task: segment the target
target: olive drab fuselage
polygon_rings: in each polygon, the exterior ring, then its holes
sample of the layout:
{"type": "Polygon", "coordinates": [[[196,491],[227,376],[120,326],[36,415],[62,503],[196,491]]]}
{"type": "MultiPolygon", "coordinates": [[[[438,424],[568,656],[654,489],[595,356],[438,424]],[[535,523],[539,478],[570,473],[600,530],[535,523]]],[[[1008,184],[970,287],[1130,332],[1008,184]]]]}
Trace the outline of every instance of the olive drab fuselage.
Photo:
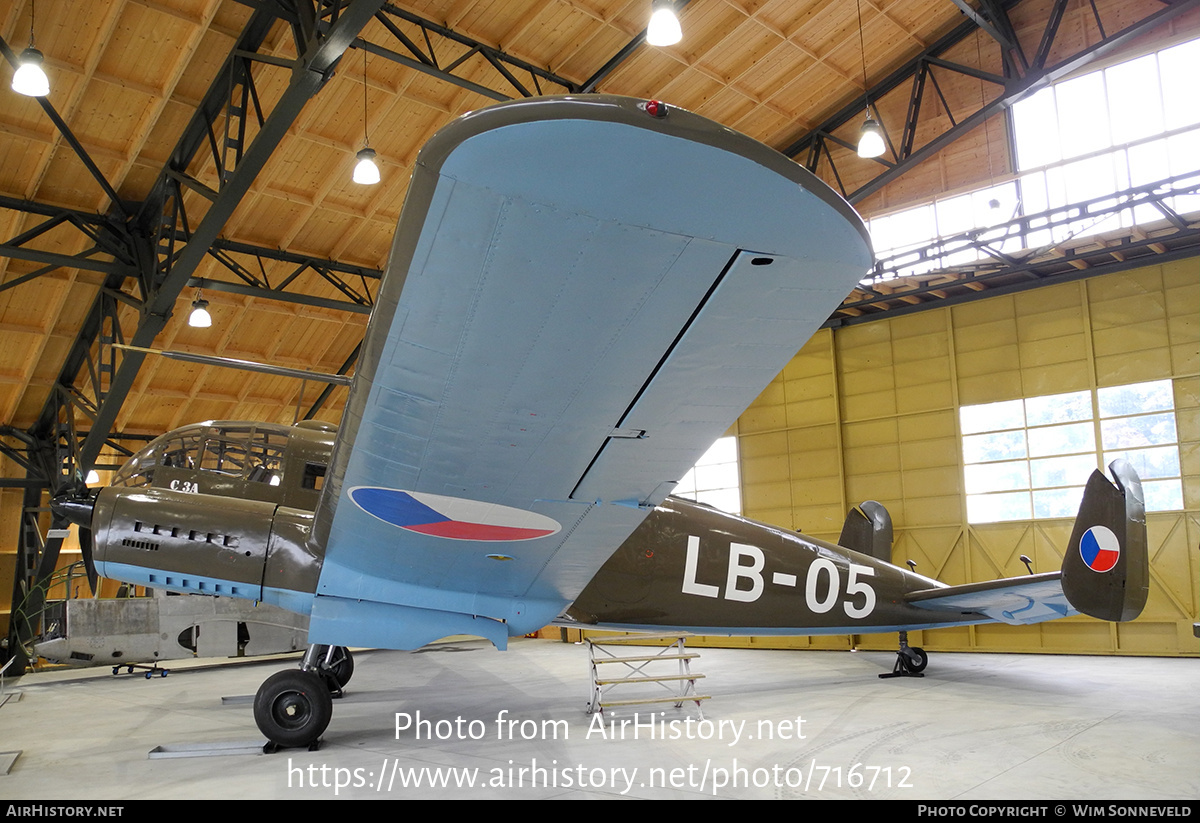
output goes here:
{"type": "MultiPolygon", "coordinates": [[[[329,429],[217,421],[185,427],[160,437],[132,458],[97,499],[94,521],[97,562],[123,578],[170,590],[265,600],[303,613],[317,587],[323,552],[311,542],[311,525],[336,435],[329,429]]],[[[843,547],[757,523],[678,498],[670,498],[653,511],[609,559],[563,617],[583,625],[715,628],[728,632],[797,633],[884,631],[894,627],[978,622],[965,615],[936,614],[905,604],[904,593],[938,587],[939,583],[843,547]]]]}

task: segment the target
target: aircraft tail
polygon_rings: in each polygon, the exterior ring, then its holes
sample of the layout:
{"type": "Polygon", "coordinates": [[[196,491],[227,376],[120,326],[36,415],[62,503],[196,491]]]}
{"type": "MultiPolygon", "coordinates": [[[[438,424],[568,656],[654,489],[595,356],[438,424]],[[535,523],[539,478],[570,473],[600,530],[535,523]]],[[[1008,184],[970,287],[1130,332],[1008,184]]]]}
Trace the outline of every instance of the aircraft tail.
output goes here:
{"type": "Polygon", "coordinates": [[[849,511],[838,541],[839,545],[888,563],[892,561],[893,526],[890,515],[884,505],[872,500],[868,500],[849,511]]]}
{"type": "Polygon", "coordinates": [[[1115,482],[1111,482],[1098,470],[1089,478],[1062,567],[1061,583],[1064,594],[1074,609],[1099,619],[1120,622],[1136,619],[1146,604],[1148,592],[1148,556],[1144,502],[1140,480],[1129,462],[1121,458],[1108,466],[1115,482]]]}

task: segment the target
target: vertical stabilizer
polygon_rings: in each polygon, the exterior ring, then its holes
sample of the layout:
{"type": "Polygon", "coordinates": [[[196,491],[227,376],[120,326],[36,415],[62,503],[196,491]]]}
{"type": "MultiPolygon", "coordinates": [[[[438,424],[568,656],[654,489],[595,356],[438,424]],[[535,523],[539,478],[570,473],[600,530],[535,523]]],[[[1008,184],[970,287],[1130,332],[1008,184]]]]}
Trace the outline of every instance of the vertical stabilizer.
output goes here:
{"type": "Polygon", "coordinates": [[[890,564],[893,538],[893,530],[890,515],[884,506],[878,502],[869,500],[850,510],[847,515],[838,543],[842,546],[890,564]]]}
{"type": "Polygon", "coordinates": [[[1129,462],[1121,458],[1108,466],[1115,482],[1111,482],[1099,471],[1094,472],[1088,481],[1062,568],[1062,588],[1071,605],[1079,611],[1099,619],[1119,622],[1132,620],[1139,616],[1148,598],[1148,558],[1144,504],[1140,480],[1129,462]]]}

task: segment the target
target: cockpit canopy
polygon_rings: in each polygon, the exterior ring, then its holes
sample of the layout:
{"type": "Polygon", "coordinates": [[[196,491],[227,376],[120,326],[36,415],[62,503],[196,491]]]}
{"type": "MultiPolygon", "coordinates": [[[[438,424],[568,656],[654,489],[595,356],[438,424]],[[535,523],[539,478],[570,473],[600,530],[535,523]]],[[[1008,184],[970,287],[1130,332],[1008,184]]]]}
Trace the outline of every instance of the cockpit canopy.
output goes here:
{"type": "Polygon", "coordinates": [[[323,423],[294,427],[264,423],[210,421],[180,428],[158,438],[131,458],[114,476],[112,486],[169,488],[181,492],[243,497],[311,509],[315,506],[324,478],[335,435],[333,427],[323,423]]]}

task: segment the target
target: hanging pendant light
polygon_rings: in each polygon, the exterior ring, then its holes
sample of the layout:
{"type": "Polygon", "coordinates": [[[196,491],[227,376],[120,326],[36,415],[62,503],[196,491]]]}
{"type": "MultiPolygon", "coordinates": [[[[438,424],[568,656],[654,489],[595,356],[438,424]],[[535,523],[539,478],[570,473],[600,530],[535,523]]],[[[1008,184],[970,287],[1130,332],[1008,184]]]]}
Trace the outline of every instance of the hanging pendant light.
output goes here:
{"type": "Polygon", "coordinates": [[[885,152],[886,147],[882,130],[878,122],[870,116],[869,110],[867,117],[861,129],[856,153],[863,158],[872,158],[880,156],[885,152]]]}
{"type": "Polygon", "coordinates": [[[866,119],[860,130],[859,140],[857,146],[857,154],[863,158],[872,158],[881,156],[886,151],[886,146],[883,131],[878,121],[872,117],[870,106],[865,58],[865,46],[863,26],[861,12],[861,0],[856,0],[863,78],[864,94],[866,98],[866,119]]]}
{"type": "Polygon", "coordinates": [[[34,38],[35,5],[31,4],[31,13],[29,46],[18,56],[18,67],[13,77],[12,84],[12,89],[21,94],[33,97],[41,97],[49,95],[49,80],[42,67],[44,60],[43,54],[35,47],[34,38]]]}
{"type": "Polygon", "coordinates": [[[200,291],[198,289],[196,298],[192,304],[192,310],[188,320],[188,325],[197,328],[208,328],[212,326],[212,319],[211,315],[208,311],[208,301],[202,299],[200,291]]]}
{"type": "Polygon", "coordinates": [[[366,185],[373,185],[380,182],[381,176],[379,168],[375,161],[376,153],[369,145],[367,126],[367,97],[366,50],[363,49],[363,97],[364,101],[363,110],[364,147],[356,155],[356,163],[352,177],[354,183],[366,185]]]}
{"type": "Polygon", "coordinates": [[[652,4],[652,12],[646,34],[646,42],[653,46],[668,46],[679,42],[682,37],[681,26],[672,0],[655,0],[652,4]]]}
{"type": "Polygon", "coordinates": [[[353,174],[353,182],[366,185],[371,185],[379,183],[381,179],[380,171],[375,161],[376,152],[368,147],[360,150],[356,155],[357,162],[353,174]]]}

